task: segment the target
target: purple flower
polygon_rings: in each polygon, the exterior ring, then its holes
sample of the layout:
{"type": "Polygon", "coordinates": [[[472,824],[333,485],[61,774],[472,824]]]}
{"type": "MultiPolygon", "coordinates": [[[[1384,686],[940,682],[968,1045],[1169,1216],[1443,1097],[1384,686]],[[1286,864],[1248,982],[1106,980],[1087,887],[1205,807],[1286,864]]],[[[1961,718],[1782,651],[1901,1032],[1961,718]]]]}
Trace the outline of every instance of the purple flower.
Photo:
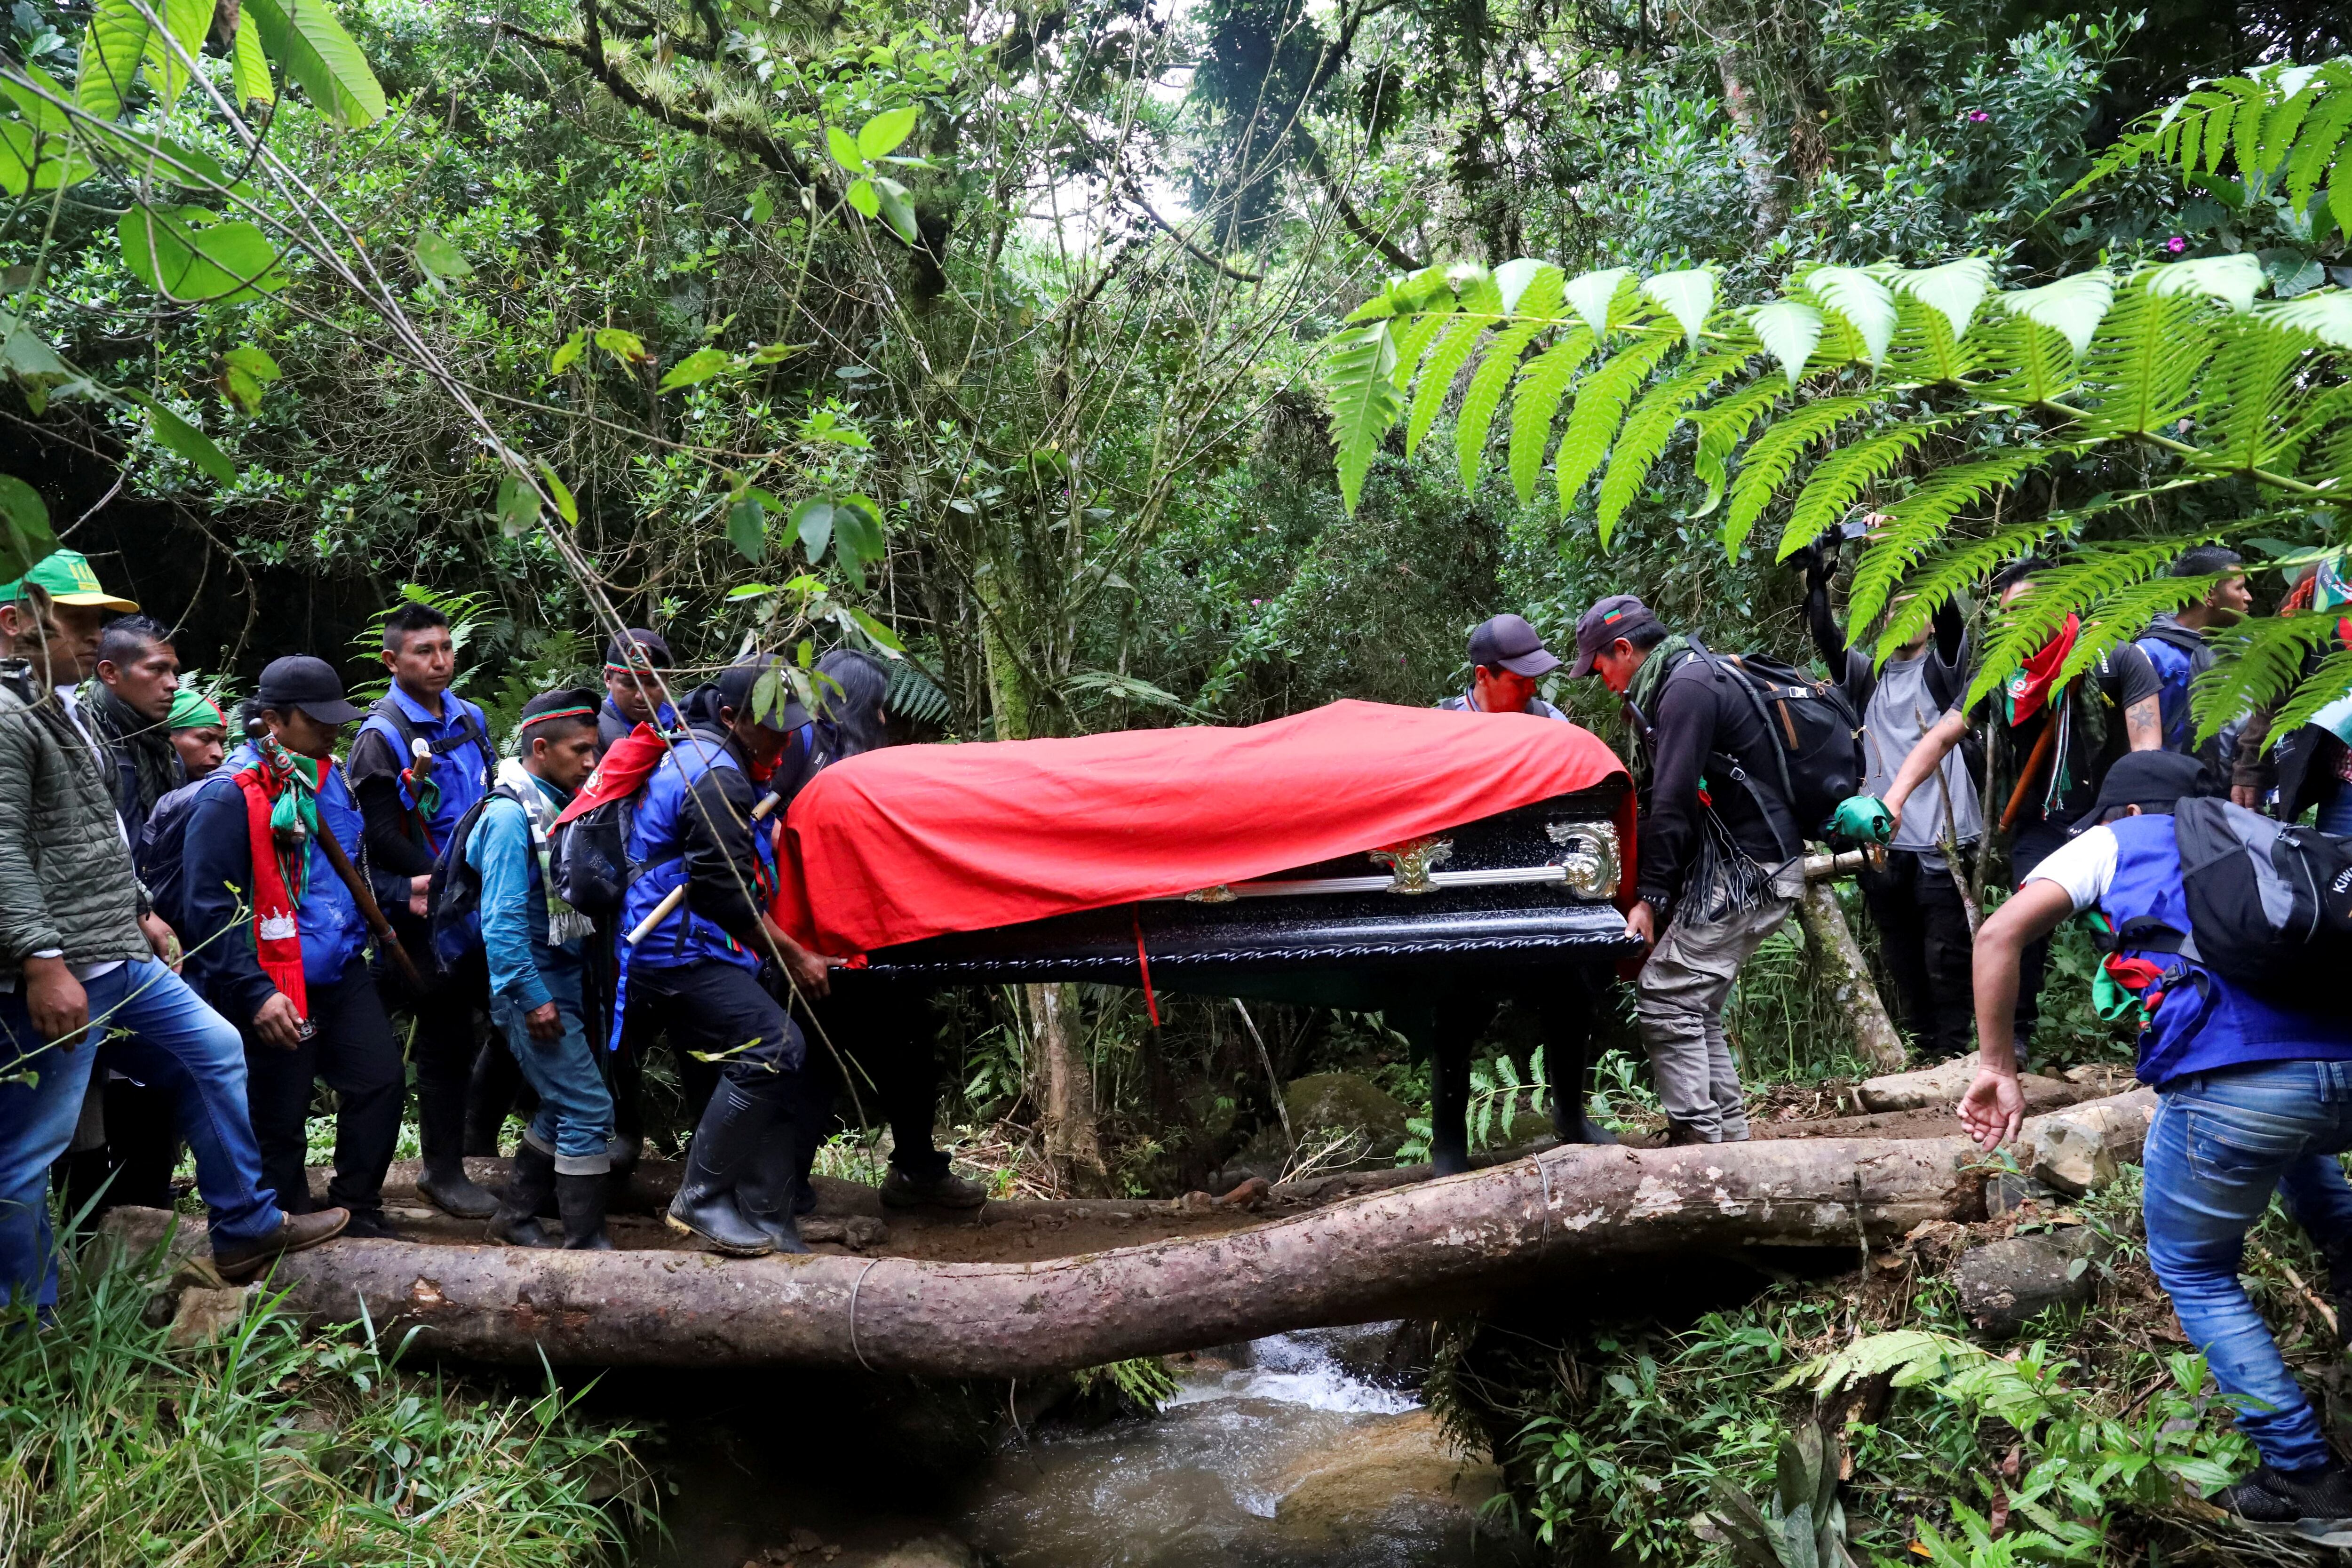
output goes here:
{"type": "Polygon", "coordinates": [[[1989,112],[1981,110],[1976,110],[1969,112],[1967,119],[1969,123],[1978,124],[1988,122],[1991,117],[1989,112]]]}
{"type": "Polygon", "coordinates": [[[2178,255],[2185,251],[2188,246],[2185,237],[2172,236],[2165,243],[2165,249],[2171,254],[2178,255]]]}
{"type": "Polygon", "coordinates": [[[1262,599],[1254,598],[1250,602],[1253,608],[1259,607],[1263,603],[1262,599]]]}

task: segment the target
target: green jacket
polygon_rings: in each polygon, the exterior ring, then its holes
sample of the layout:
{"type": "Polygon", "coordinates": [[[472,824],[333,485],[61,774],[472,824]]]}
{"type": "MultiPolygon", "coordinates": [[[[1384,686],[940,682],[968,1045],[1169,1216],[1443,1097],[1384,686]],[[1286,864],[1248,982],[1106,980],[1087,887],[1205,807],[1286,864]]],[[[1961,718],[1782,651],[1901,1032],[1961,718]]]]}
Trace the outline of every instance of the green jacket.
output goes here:
{"type": "Polygon", "coordinates": [[[141,900],[131,857],[115,809],[110,766],[80,734],[55,695],[36,688],[23,661],[0,661],[0,974],[18,973],[26,956],[54,950],[73,964],[135,959],[150,951],[138,921],[141,900]]]}

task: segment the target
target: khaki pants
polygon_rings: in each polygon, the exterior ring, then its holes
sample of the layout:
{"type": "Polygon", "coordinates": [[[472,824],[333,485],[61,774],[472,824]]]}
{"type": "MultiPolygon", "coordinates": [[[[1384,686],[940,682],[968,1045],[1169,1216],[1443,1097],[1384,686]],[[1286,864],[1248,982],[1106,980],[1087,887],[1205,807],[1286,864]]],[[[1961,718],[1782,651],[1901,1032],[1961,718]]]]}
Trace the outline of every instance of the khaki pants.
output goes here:
{"type": "Polygon", "coordinates": [[[1639,1026],[1657,1091],[1668,1118],[1671,1142],[1742,1142],[1749,1136],[1741,1089],[1723,1031],[1722,1012],[1742,964],[1791,911],[1801,890],[1801,869],[1794,860],[1775,872],[1770,894],[1758,906],[1702,925],[1676,913],[1635,980],[1639,1026]]]}

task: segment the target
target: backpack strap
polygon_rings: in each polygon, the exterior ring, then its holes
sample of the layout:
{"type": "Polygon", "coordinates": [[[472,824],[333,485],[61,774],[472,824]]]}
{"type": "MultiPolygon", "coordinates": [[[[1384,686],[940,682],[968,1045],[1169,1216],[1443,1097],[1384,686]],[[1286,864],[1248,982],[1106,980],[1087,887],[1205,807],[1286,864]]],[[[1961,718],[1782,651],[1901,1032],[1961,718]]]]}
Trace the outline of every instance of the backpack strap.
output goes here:
{"type": "Polygon", "coordinates": [[[1789,770],[1786,751],[1773,736],[1771,717],[1763,699],[1743,668],[1730,668],[1726,661],[1693,637],[1690,647],[1717,674],[1727,678],[1742,694],[1759,722],[1778,772],[1780,790],[1777,797],[1768,798],[1769,791],[1759,790],[1738,758],[1720,751],[1710,752],[1707,765],[1712,769],[1719,764],[1727,776],[1746,788],[1767,821],[1783,855],[1793,856],[1802,852],[1802,837],[1794,829],[1792,781],[1789,770]]]}

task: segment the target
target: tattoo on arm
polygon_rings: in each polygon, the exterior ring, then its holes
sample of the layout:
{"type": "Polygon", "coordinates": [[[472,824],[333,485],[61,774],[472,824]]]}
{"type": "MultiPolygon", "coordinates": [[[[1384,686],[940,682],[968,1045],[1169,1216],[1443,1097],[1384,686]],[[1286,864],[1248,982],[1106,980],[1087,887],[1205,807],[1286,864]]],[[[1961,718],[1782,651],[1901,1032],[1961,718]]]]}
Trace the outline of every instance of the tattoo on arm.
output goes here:
{"type": "Polygon", "coordinates": [[[2133,703],[2126,710],[2125,719],[2129,748],[2134,751],[2150,751],[2161,748],[2160,698],[2152,695],[2133,703]]]}

